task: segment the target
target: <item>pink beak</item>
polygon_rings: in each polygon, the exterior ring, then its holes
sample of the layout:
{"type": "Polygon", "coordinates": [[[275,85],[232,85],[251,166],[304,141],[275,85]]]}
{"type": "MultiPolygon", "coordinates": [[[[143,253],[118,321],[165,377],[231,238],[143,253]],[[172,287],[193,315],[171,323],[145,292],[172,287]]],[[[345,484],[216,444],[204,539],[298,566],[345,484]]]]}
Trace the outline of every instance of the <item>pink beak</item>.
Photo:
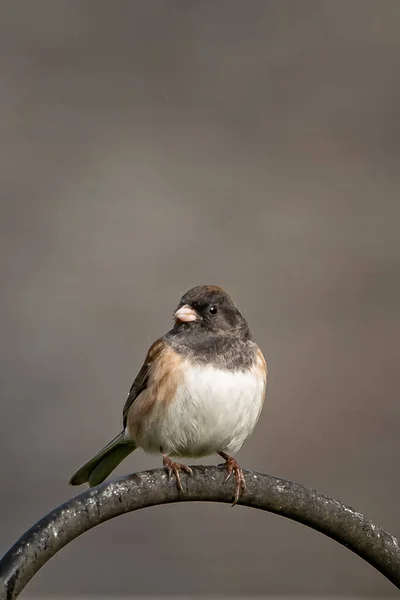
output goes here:
{"type": "Polygon", "coordinates": [[[182,322],[188,322],[197,321],[199,317],[197,312],[192,308],[188,305],[184,305],[175,312],[175,318],[182,322]]]}

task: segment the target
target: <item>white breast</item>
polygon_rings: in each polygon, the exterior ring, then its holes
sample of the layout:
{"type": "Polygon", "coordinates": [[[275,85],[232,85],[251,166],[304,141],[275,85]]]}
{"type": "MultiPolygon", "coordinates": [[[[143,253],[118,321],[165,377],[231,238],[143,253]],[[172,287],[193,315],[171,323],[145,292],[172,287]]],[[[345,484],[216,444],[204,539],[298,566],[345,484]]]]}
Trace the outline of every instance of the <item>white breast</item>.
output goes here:
{"type": "Polygon", "coordinates": [[[265,395],[265,380],[258,364],[246,373],[215,369],[210,366],[193,366],[184,370],[183,380],[171,402],[156,405],[142,423],[140,439],[135,440],[147,452],[164,452],[172,456],[199,457],[210,455],[222,451],[229,453],[237,452],[254,429],[260,415],[265,395]]]}

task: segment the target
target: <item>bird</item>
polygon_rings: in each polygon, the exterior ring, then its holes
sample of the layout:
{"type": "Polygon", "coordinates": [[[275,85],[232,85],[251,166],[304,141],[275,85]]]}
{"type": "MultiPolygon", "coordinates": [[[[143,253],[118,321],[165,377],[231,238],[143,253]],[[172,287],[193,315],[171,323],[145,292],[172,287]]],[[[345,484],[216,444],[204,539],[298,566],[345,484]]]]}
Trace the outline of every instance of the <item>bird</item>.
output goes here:
{"type": "Polygon", "coordinates": [[[189,290],[182,297],[175,311],[172,328],[152,344],[130,390],[122,412],[123,429],[112,441],[74,473],[68,482],[74,486],[87,484],[91,487],[101,484],[125,458],[139,447],[148,453],[160,454],[169,478],[174,477],[179,492],[183,493],[181,473],[193,474],[191,467],[172,459],[205,457],[217,454],[223,458],[227,473],[225,482],[233,475],[236,481],[233,506],[246,490],[245,477],[234,456],[252,433],[259,419],[265,399],[267,382],[267,364],[259,347],[253,339],[248,323],[225,290],[217,285],[200,285],[189,290]]]}

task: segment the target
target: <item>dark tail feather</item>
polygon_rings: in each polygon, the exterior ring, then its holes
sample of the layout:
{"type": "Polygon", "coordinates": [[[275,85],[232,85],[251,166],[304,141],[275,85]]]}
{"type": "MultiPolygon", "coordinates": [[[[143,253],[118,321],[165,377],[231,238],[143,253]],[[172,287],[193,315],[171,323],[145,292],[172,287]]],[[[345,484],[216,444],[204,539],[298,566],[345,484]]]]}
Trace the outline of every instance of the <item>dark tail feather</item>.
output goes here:
{"type": "Polygon", "coordinates": [[[70,479],[69,484],[75,486],[87,483],[90,487],[94,487],[104,481],[113,470],[130,454],[136,449],[135,442],[125,439],[124,430],[97,454],[80,468],[70,479]]]}

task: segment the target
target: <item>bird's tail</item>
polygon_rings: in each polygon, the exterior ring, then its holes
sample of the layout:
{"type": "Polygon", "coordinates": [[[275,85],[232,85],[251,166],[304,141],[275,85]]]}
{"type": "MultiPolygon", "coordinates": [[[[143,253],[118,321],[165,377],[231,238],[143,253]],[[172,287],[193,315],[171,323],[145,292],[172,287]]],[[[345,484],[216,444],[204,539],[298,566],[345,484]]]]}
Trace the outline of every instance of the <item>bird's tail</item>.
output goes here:
{"type": "Polygon", "coordinates": [[[98,453],[81,467],[70,479],[69,484],[74,486],[81,485],[87,482],[89,487],[93,487],[103,482],[114,469],[131,453],[136,449],[136,444],[131,440],[127,440],[123,431],[118,435],[98,453]]]}

